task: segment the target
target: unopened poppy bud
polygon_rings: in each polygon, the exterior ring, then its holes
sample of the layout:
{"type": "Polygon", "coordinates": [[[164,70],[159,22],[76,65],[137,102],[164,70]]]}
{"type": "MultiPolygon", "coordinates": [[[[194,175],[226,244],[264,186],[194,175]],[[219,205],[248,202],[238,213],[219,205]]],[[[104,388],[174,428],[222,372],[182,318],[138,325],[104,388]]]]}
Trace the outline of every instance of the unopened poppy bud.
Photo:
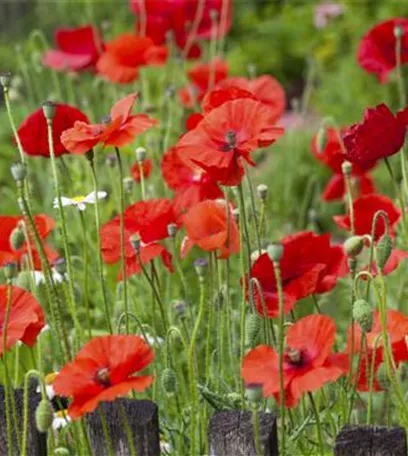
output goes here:
{"type": "Polygon", "coordinates": [[[56,104],[52,101],[45,101],[42,105],[44,115],[47,120],[51,120],[55,117],[56,111],[56,104]]]}
{"type": "Polygon", "coordinates": [[[113,168],[116,166],[117,162],[117,156],[114,154],[108,154],[105,158],[105,164],[110,167],[113,168]]]}
{"type": "Polygon", "coordinates": [[[32,280],[31,277],[32,273],[29,271],[21,271],[18,275],[15,282],[16,286],[23,289],[27,291],[31,291],[32,284],[32,280]]]}
{"type": "Polygon", "coordinates": [[[182,300],[177,300],[173,302],[173,307],[178,316],[182,316],[185,314],[186,308],[186,302],[182,300]]]}
{"type": "Polygon", "coordinates": [[[270,244],[267,248],[267,252],[270,259],[275,263],[279,263],[283,255],[283,246],[280,244],[270,244]]]}
{"type": "Polygon", "coordinates": [[[245,396],[248,401],[252,403],[258,403],[262,398],[263,397],[262,392],[262,386],[259,384],[246,384],[245,387],[245,396]]]}
{"type": "Polygon", "coordinates": [[[25,242],[26,241],[24,232],[19,228],[17,226],[12,232],[10,236],[10,243],[12,247],[14,250],[18,250],[22,248],[25,242]]]}
{"type": "Polygon", "coordinates": [[[147,152],[145,148],[143,147],[138,147],[135,151],[135,155],[136,159],[139,163],[143,163],[147,155],[147,152]]]}
{"type": "Polygon", "coordinates": [[[36,426],[39,432],[43,433],[47,432],[52,425],[54,417],[54,413],[53,408],[49,400],[45,398],[43,398],[38,405],[35,412],[35,416],[36,426]]]}
{"type": "Polygon", "coordinates": [[[251,313],[247,318],[245,324],[245,347],[251,348],[255,346],[257,342],[261,325],[261,319],[257,313],[251,313]]]}
{"type": "Polygon", "coordinates": [[[63,258],[57,258],[54,262],[54,267],[56,272],[62,276],[64,276],[65,275],[67,271],[67,267],[66,260],[63,258]]]}
{"type": "Polygon", "coordinates": [[[169,395],[173,395],[176,392],[177,388],[177,381],[175,373],[173,369],[169,368],[165,368],[162,374],[161,381],[162,387],[165,392],[169,395]]]}
{"type": "Polygon", "coordinates": [[[261,201],[265,201],[267,197],[268,193],[268,186],[264,184],[261,184],[257,186],[257,192],[258,196],[261,201]]]}
{"type": "Polygon", "coordinates": [[[347,256],[351,257],[355,257],[359,255],[362,251],[364,247],[364,238],[361,236],[352,236],[345,241],[344,246],[344,250],[347,256]]]}
{"type": "Polygon", "coordinates": [[[174,238],[176,236],[177,232],[177,225],[175,223],[171,223],[167,225],[167,231],[170,238],[174,238]]]}
{"type": "Polygon", "coordinates": [[[0,83],[4,89],[8,89],[10,85],[11,81],[11,73],[9,72],[3,72],[1,73],[0,74],[0,83]]]}
{"type": "Polygon", "coordinates": [[[11,173],[14,179],[17,183],[20,183],[24,181],[27,175],[27,167],[24,163],[20,162],[16,162],[11,165],[11,173]]]}
{"type": "Polygon", "coordinates": [[[263,254],[268,252],[264,249],[261,249],[261,251],[257,250],[251,253],[251,258],[250,256],[251,261],[251,265],[252,264],[263,254]]]}
{"type": "Polygon", "coordinates": [[[133,179],[130,177],[125,177],[123,180],[123,184],[125,192],[130,193],[131,193],[133,189],[134,183],[133,179]]]}
{"type": "Polygon", "coordinates": [[[194,261],[194,266],[197,274],[200,279],[203,279],[205,276],[208,266],[208,260],[204,258],[200,258],[194,261]]]}
{"type": "Polygon", "coordinates": [[[17,272],[17,264],[12,262],[4,265],[4,272],[6,279],[10,280],[14,278],[16,276],[17,272]]]}
{"type": "Polygon", "coordinates": [[[350,176],[352,171],[352,164],[348,161],[344,161],[342,164],[342,171],[345,176],[350,176]]]}
{"type": "Polygon", "coordinates": [[[394,31],[394,37],[397,38],[401,38],[404,34],[404,30],[402,26],[400,25],[396,25],[394,28],[393,33],[394,31]]]}
{"type": "MultiPolygon", "coordinates": [[[[377,380],[380,385],[384,390],[388,390],[390,388],[391,384],[390,378],[389,378],[387,370],[386,365],[383,361],[378,368],[376,375],[377,379],[377,380]]],[[[379,356],[377,352],[376,356],[379,356]]]]}
{"type": "Polygon", "coordinates": [[[327,130],[326,128],[323,124],[319,129],[316,136],[316,142],[317,150],[319,154],[323,152],[327,144],[327,139],[328,141],[327,134],[327,130]]]}
{"type": "Polygon", "coordinates": [[[362,330],[367,333],[371,331],[373,324],[373,315],[372,310],[368,302],[363,299],[359,299],[354,302],[352,311],[354,320],[358,323],[362,330]]]}
{"type": "Polygon", "coordinates": [[[376,249],[376,261],[377,265],[382,272],[386,264],[389,259],[392,252],[392,239],[388,234],[384,234],[380,239],[377,244],[376,249]]]}
{"type": "Polygon", "coordinates": [[[141,240],[138,234],[132,234],[129,240],[134,250],[137,252],[140,250],[141,244],[141,240]]]}

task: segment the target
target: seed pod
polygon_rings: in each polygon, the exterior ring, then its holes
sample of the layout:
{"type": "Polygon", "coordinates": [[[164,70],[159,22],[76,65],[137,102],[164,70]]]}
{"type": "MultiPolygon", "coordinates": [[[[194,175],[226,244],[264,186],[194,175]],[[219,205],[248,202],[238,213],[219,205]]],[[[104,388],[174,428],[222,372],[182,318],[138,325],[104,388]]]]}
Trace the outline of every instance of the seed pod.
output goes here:
{"type": "Polygon", "coordinates": [[[171,223],[167,225],[167,231],[170,238],[174,238],[176,236],[177,232],[177,225],[175,223],[171,223]]]}
{"type": "Polygon", "coordinates": [[[45,433],[52,426],[54,415],[53,409],[51,403],[46,399],[42,399],[36,409],[35,414],[36,425],[39,432],[45,433]]]}
{"type": "Polygon", "coordinates": [[[257,403],[261,400],[262,396],[262,389],[261,385],[257,384],[246,384],[245,387],[245,396],[248,401],[253,403],[257,403]]]}
{"type": "Polygon", "coordinates": [[[174,394],[177,390],[177,381],[175,373],[173,369],[169,368],[165,368],[162,374],[161,383],[164,390],[168,395],[170,395],[174,394]]]}
{"type": "Polygon", "coordinates": [[[380,239],[378,242],[376,249],[376,253],[377,265],[382,272],[392,252],[392,241],[391,237],[387,234],[384,234],[380,239]]]}
{"type": "Polygon", "coordinates": [[[364,332],[370,332],[372,328],[373,324],[373,317],[372,310],[368,302],[363,299],[359,299],[354,302],[353,307],[353,316],[355,320],[359,325],[364,332]]]}
{"type": "Polygon", "coordinates": [[[351,257],[355,257],[359,255],[363,249],[364,247],[364,238],[361,236],[353,236],[349,238],[344,242],[344,249],[347,256],[351,257]]]}
{"type": "Polygon", "coordinates": [[[0,73],[0,83],[4,89],[8,89],[10,85],[12,76],[10,72],[4,72],[0,73]]]}
{"type": "Polygon", "coordinates": [[[274,263],[279,263],[283,255],[283,246],[280,244],[272,244],[267,247],[267,251],[270,258],[274,263]]]}
{"type": "Polygon", "coordinates": [[[4,265],[4,272],[6,279],[10,280],[14,278],[16,276],[17,272],[17,264],[12,262],[4,265]]]}
{"type": "Polygon", "coordinates": [[[14,179],[17,183],[22,182],[24,181],[27,175],[27,168],[25,164],[21,162],[16,162],[11,165],[11,173],[14,179]]]}
{"type": "Polygon", "coordinates": [[[51,120],[55,117],[56,111],[56,104],[52,101],[45,101],[42,105],[44,115],[47,120],[51,120]]]}
{"type": "Polygon", "coordinates": [[[12,232],[10,236],[10,243],[12,247],[14,250],[18,250],[22,248],[26,240],[24,232],[19,228],[17,226],[12,232]]]}
{"type": "Polygon", "coordinates": [[[345,176],[351,176],[352,170],[352,164],[350,162],[346,161],[345,160],[342,164],[342,171],[345,176]]]}
{"type": "Polygon", "coordinates": [[[261,184],[257,186],[257,192],[258,196],[261,201],[265,201],[267,197],[268,193],[268,186],[264,184],[261,184]]]}
{"type": "Polygon", "coordinates": [[[139,147],[135,150],[135,154],[137,162],[142,163],[143,163],[146,157],[147,153],[146,149],[143,147],[139,147]]]}
{"type": "Polygon", "coordinates": [[[246,318],[245,329],[245,345],[247,348],[251,348],[255,346],[257,342],[261,325],[261,319],[257,313],[252,313],[246,318]]]}

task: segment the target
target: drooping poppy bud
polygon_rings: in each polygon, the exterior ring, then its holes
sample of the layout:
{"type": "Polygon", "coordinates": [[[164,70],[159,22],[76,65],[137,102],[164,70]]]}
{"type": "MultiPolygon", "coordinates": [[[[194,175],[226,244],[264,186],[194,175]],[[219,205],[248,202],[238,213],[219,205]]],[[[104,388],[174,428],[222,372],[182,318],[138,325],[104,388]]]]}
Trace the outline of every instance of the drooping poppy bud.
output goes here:
{"type": "Polygon", "coordinates": [[[373,324],[373,315],[372,310],[368,302],[363,299],[359,299],[354,302],[353,307],[353,316],[355,320],[359,325],[364,332],[370,332],[372,328],[373,324]]]}
{"type": "Polygon", "coordinates": [[[175,373],[173,369],[169,368],[165,368],[162,374],[161,382],[163,389],[167,394],[168,395],[172,395],[176,392],[177,388],[177,381],[175,373]]]}
{"type": "Polygon", "coordinates": [[[257,342],[261,325],[261,319],[257,313],[252,313],[246,318],[245,329],[245,347],[251,348],[255,346],[257,342]]]}
{"type": "Polygon", "coordinates": [[[39,432],[43,433],[47,432],[50,427],[52,426],[53,420],[54,415],[52,406],[49,400],[44,397],[40,402],[35,412],[35,419],[37,428],[39,432]]]}
{"type": "Polygon", "coordinates": [[[345,241],[344,246],[345,253],[350,257],[355,257],[359,255],[362,251],[364,247],[364,240],[363,236],[352,236],[345,241]]]}
{"type": "Polygon", "coordinates": [[[376,259],[377,265],[382,272],[392,252],[392,239],[388,234],[384,234],[380,239],[377,244],[376,249],[376,259]]]}
{"type": "Polygon", "coordinates": [[[11,232],[10,239],[10,243],[12,247],[14,250],[18,250],[22,248],[26,240],[24,232],[18,227],[11,232]]]}

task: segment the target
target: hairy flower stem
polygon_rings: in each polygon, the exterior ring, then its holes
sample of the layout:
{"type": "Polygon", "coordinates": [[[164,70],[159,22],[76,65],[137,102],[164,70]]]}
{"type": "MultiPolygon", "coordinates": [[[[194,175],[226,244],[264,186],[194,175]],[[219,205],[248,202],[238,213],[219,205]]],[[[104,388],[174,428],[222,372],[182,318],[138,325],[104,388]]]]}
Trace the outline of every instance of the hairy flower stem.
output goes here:
{"type": "Polygon", "coordinates": [[[199,311],[191,338],[188,356],[188,369],[190,385],[191,403],[190,441],[190,452],[191,456],[195,456],[199,453],[196,452],[196,430],[199,429],[200,423],[197,423],[196,416],[198,413],[200,421],[200,409],[199,409],[197,385],[199,380],[195,372],[194,364],[196,355],[195,351],[199,330],[204,317],[206,306],[205,285],[205,281],[204,277],[200,277],[200,300],[199,311]]]}
{"type": "Polygon", "coordinates": [[[25,198],[23,185],[18,185],[19,195],[19,202],[22,213],[26,220],[30,235],[34,238],[35,244],[40,257],[42,269],[43,269],[47,296],[49,299],[51,315],[54,325],[60,337],[57,338],[62,353],[65,360],[71,359],[70,349],[66,332],[64,327],[62,324],[61,305],[59,296],[53,279],[51,270],[44,248],[42,241],[37,229],[36,225],[25,198]]]}
{"type": "Polygon", "coordinates": [[[351,230],[350,228],[350,230],[352,237],[355,233],[355,222],[354,213],[353,198],[351,180],[351,175],[348,173],[344,173],[344,177],[346,192],[347,204],[349,213],[351,230]]]}
{"type": "MultiPolygon", "coordinates": [[[[98,265],[99,279],[103,300],[105,315],[108,327],[110,334],[113,334],[113,330],[110,315],[110,310],[108,301],[107,296],[106,286],[104,276],[104,267],[103,263],[101,243],[100,226],[100,222],[99,205],[98,198],[95,198],[95,216],[97,249],[98,255],[98,265]]],[[[91,172],[92,170],[93,189],[96,196],[98,191],[98,183],[96,171],[95,166],[93,159],[88,162],[90,162],[91,172]]]]}
{"type": "Polygon", "coordinates": [[[65,215],[61,199],[61,194],[57,171],[53,138],[52,119],[46,118],[47,122],[48,142],[50,154],[55,190],[57,198],[59,214],[60,216],[62,233],[62,237],[67,268],[69,287],[69,300],[68,302],[75,326],[76,332],[81,339],[83,339],[83,331],[76,314],[76,306],[75,301],[73,271],[70,253],[68,243],[68,236],[65,215]]]}
{"type": "MultiPolygon", "coordinates": [[[[349,258],[348,263],[350,271],[352,288],[351,289],[351,295],[350,318],[350,327],[354,329],[354,322],[353,306],[355,298],[354,283],[355,278],[357,269],[357,260],[354,258],[349,258]]],[[[350,368],[349,379],[350,383],[353,376],[354,351],[355,345],[355,334],[353,329],[351,332],[350,356],[350,368]]]]}
{"type": "Polygon", "coordinates": [[[261,438],[260,434],[260,430],[259,415],[258,410],[256,404],[252,406],[252,417],[254,432],[254,437],[256,452],[256,456],[263,456],[264,452],[263,451],[261,438]]]}
{"type": "Polygon", "coordinates": [[[128,300],[128,285],[126,265],[125,248],[125,231],[124,222],[125,200],[123,181],[124,176],[123,167],[122,161],[119,149],[115,146],[115,150],[118,162],[120,191],[120,233],[121,255],[121,265],[123,285],[123,290],[124,310],[126,315],[125,322],[126,334],[130,334],[128,311],[129,313],[128,300]]]}
{"type": "Polygon", "coordinates": [[[249,191],[251,206],[254,222],[256,238],[259,255],[261,252],[261,246],[260,231],[258,221],[258,217],[256,212],[256,208],[253,190],[252,183],[248,169],[245,167],[246,171],[246,175],[249,191]]]}
{"type": "Polygon", "coordinates": [[[384,160],[391,179],[393,183],[395,190],[397,198],[398,199],[402,215],[402,220],[404,231],[405,239],[404,237],[404,242],[406,245],[407,241],[406,237],[408,233],[408,229],[406,215],[405,205],[401,190],[391,165],[387,157],[384,160]]]}
{"type": "Polygon", "coordinates": [[[23,148],[16,128],[12,114],[10,100],[9,95],[9,91],[8,87],[3,87],[4,100],[7,114],[14,138],[16,142],[20,157],[21,162],[25,163],[25,157],[23,148]]]}
{"type": "Polygon", "coordinates": [[[318,410],[312,394],[311,392],[308,392],[308,394],[313,410],[315,416],[317,433],[319,444],[320,456],[325,456],[324,448],[324,444],[322,430],[320,419],[319,411],[318,410]]]}
{"type": "Polygon", "coordinates": [[[138,164],[140,175],[141,193],[141,199],[144,200],[146,199],[145,186],[145,179],[143,167],[143,162],[138,162],[138,164]]]}
{"type": "Polygon", "coordinates": [[[83,241],[83,259],[84,269],[83,273],[84,277],[83,284],[83,290],[85,306],[87,323],[88,337],[90,340],[92,337],[92,325],[90,315],[90,305],[88,293],[88,245],[86,237],[86,226],[83,211],[79,211],[80,218],[82,231],[83,241]]]}
{"type": "Polygon", "coordinates": [[[284,383],[284,348],[285,330],[284,326],[285,322],[284,309],[284,300],[280,266],[278,261],[274,261],[273,264],[276,282],[279,304],[279,336],[278,341],[279,363],[279,375],[280,385],[279,402],[281,425],[280,432],[281,430],[281,455],[283,456],[286,454],[285,449],[285,406],[284,383]]]}

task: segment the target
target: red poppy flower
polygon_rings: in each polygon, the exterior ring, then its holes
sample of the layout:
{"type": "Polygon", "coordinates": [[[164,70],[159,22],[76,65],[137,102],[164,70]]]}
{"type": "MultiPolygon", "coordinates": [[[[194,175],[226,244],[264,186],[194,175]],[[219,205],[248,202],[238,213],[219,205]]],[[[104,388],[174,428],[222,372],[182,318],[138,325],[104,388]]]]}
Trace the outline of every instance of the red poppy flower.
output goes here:
{"type": "MultiPolygon", "coordinates": [[[[345,183],[342,171],[342,163],[346,160],[346,156],[343,150],[337,130],[334,128],[330,127],[326,129],[326,142],[322,150],[319,149],[317,133],[313,138],[311,144],[311,149],[314,157],[327,166],[334,174],[324,189],[322,197],[323,201],[329,201],[343,199],[346,193],[345,183]]],[[[353,192],[357,196],[374,193],[375,191],[373,180],[366,172],[371,169],[376,165],[376,161],[365,163],[360,166],[354,162],[352,165],[352,174],[353,192]]]]}
{"type": "Polygon", "coordinates": [[[94,67],[99,56],[99,52],[104,46],[101,38],[97,30],[90,25],[74,28],[61,28],[56,30],[55,39],[57,49],[53,49],[46,52],[43,57],[43,64],[48,67],[52,68],[59,71],[80,71],[94,67]]]}
{"type": "Polygon", "coordinates": [[[346,150],[346,159],[362,166],[370,166],[371,162],[388,157],[399,152],[404,142],[407,127],[408,117],[408,109],[400,111],[395,117],[385,104],[381,104],[374,108],[369,108],[364,111],[364,118],[361,123],[352,125],[345,133],[343,139],[346,150]]]}
{"type": "MultiPolygon", "coordinates": [[[[357,391],[369,391],[370,371],[374,359],[374,374],[373,391],[381,391],[382,389],[376,377],[377,372],[379,367],[384,360],[383,342],[382,337],[377,343],[377,349],[375,350],[375,342],[379,334],[382,334],[382,327],[379,312],[375,310],[374,315],[374,320],[372,330],[366,334],[367,348],[363,346],[362,355],[362,359],[359,368],[357,382],[357,391]]],[[[408,361],[408,352],[405,338],[408,334],[408,318],[400,312],[395,310],[389,309],[386,315],[386,328],[394,361],[397,367],[403,361],[408,361]]],[[[350,353],[352,349],[352,333],[354,330],[354,352],[357,353],[361,348],[361,343],[362,331],[359,325],[357,323],[348,329],[347,351],[350,353]]]]}
{"type": "MultiPolygon", "coordinates": [[[[281,275],[283,287],[284,305],[285,315],[289,312],[297,301],[311,295],[327,292],[334,288],[338,278],[343,276],[347,273],[346,256],[342,246],[330,246],[330,234],[317,235],[311,232],[301,232],[283,239],[281,243],[283,247],[283,256],[280,262],[281,275]]],[[[279,306],[274,267],[267,253],[260,256],[253,264],[251,270],[251,277],[257,279],[261,287],[268,318],[277,318],[279,306]]],[[[262,299],[256,287],[254,287],[254,297],[259,313],[264,315],[262,299]]]]}
{"type": "MultiPolygon", "coordinates": [[[[7,351],[19,341],[29,346],[33,346],[39,333],[45,324],[44,314],[42,308],[33,295],[20,288],[11,286],[11,307],[7,324],[6,345],[7,351]]],[[[3,341],[3,335],[6,311],[8,299],[8,287],[2,284],[0,287],[0,356],[4,353],[3,341]]]]}
{"type": "MultiPolygon", "coordinates": [[[[389,223],[389,229],[390,235],[395,236],[395,228],[401,217],[401,212],[388,197],[377,194],[373,194],[371,195],[366,195],[354,200],[353,204],[354,214],[354,222],[355,234],[358,235],[371,234],[372,224],[375,213],[380,210],[384,211],[388,215],[389,223]]],[[[334,216],[333,218],[336,224],[341,228],[350,231],[351,229],[350,215],[349,214],[345,216],[334,216]]],[[[377,240],[385,233],[385,227],[383,219],[379,218],[376,225],[375,240],[377,240]]]]}
{"type": "Polygon", "coordinates": [[[168,53],[166,49],[155,46],[152,39],[147,37],[146,38],[138,37],[130,33],[125,33],[106,44],[106,51],[102,54],[97,63],[97,68],[98,72],[113,82],[125,84],[135,81],[138,77],[139,67],[152,63],[157,64],[164,63],[167,59],[168,53]]]}
{"type": "MultiPolygon", "coordinates": [[[[155,44],[163,44],[169,31],[172,31],[176,44],[181,50],[185,49],[186,44],[190,37],[191,26],[198,18],[199,22],[195,39],[211,39],[212,36],[219,38],[227,33],[231,25],[232,5],[231,0],[205,0],[202,10],[200,1],[194,0],[131,0],[131,8],[138,18],[136,26],[139,35],[143,27],[146,35],[153,38],[155,44]],[[218,20],[214,27],[211,17],[213,11],[218,12],[218,20]],[[143,16],[146,18],[144,22],[138,19],[143,16]]],[[[186,57],[193,58],[198,58],[202,52],[199,47],[195,42],[186,57]]]]}
{"type": "Polygon", "coordinates": [[[211,178],[221,184],[231,186],[238,185],[243,178],[244,170],[241,160],[245,160],[249,165],[256,166],[249,154],[260,147],[265,147],[275,142],[283,133],[283,128],[275,127],[268,108],[260,102],[249,99],[237,99],[223,104],[206,115],[194,130],[189,131],[181,138],[176,146],[178,150],[180,158],[190,166],[197,166],[206,171],[211,178]]]}
{"type": "Polygon", "coordinates": [[[284,90],[280,83],[274,78],[268,75],[264,75],[254,79],[249,79],[242,77],[231,77],[223,80],[217,85],[216,89],[220,89],[239,88],[247,91],[256,97],[260,101],[266,105],[271,109],[272,115],[276,122],[284,113],[286,106],[286,98],[284,90]]]}
{"type": "Polygon", "coordinates": [[[190,209],[182,218],[184,226],[187,232],[187,236],[183,241],[181,252],[181,257],[184,258],[193,246],[196,245],[205,251],[218,251],[220,258],[227,258],[232,254],[239,253],[240,249],[239,232],[237,225],[230,212],[229,224],[228,222],[226,205],[224,201],[214,200],[207,200],[199,203],[190,209]]]}
{"type": "Polygon", "coordinates": [[[73,361],[64,366],[54,381],[53,386],[56,393],[61,396],[74,398],[68,409],[68,416],[74,420],[87,413],[93,412],[101,401],[113,401],[120,396],[124,396],[132,390],[142,392],[152,384],[154,378],[150,376],[135,376],[134,373],[141,371],[151,364],[154,354],[143,338],[133,335],[109,335],[94,338],[81,349],[73,361]]]}
{"type": "Polygon", "coordinates": [[[217,58],[208,63],[197,65],[188,71],[188,77],[191,83],[189,86],[182,88],[179,92],[179,97],[180,101],[185,107],[190,108],[194,107],[194,104],[202,100],[204,96],[211,87],[214,86],[227,77],[228,73],[228,67],[227,63],[217,58]]]}
{"type": "MultiPolygon", "coordinates": [[[[22,216],[0,216],[0,266],[4,266],[8,263],[15,263],[21,266],[25,259],[29,258],[30,250],[34,264],[33,265],[35,270],[42,270],[40,256],[35,246],[35,242],[31,238],[29,245],[25,240],[19,249],[14,249],[10,241],[10,238],[13,232],[24,219],[22,216]]],[[[45,215],[38,215],[34,217],[34,219],[40,239],[45,240],[55,226],[54,220],[45,215]]],[[[45,244],[44,249],[48,260],[51,263],[58,258],[58,254],[45,244]]]]}
{"type": "Polygon", "coordinates": [[[368,31],[361,41],[358,49],[357,58],[359,64],[367,72],[376,74],[380,82],[385,83],[388,79],[388,74],[397,66],[396,49],[396,44],[395,29],[397,26],[402,28],[401,47],[401,64],[408,62],[408,19],[404,18],[394,18],[382,22],[376,25],[368,31]]]}
{"type": "MultiPolygon", "coordinates": [[[[153,166],[153,162],[149,159],[145,159],[142,164],[143,176],[146,180],[150,175],[152,171],[153,166]]],[[[133,178],[136,182],[140,182],[141,178],[141,172],[139,163],[134,163],[131,167],[131,173],[133,178]]]]}
{"type": "Polygon", "coordinates": [[[99,143],[105,146],[121,147],[129,144],[133,142],[135,137],[157,124],[156,120],[150,118],[144,114],[131,115],[131,111],[137,98],[137,94],[131,94],[118,101],[112,108],[107,122],[99,124],[90,124],[86,122],[76,122],[73,128],[68,129],[61,134],[61,142],[71,153],[78,154],[85,154],[99,143]]]}
{"type": "MultiPolygon", "coordinates": [[[[349,371],[348,354],[339,353],[333,354],[332,350],[335,340],[335,334],[336,330],[334,321],[330,317],[323,315],[309,315],[299,320],[287,329],[286,348],[284,359],[284,384],[285,406],[290,407],[295,407],[302,396],[307,392],[312,392],[321,388],[324,384],[335,381],[349,371]]],[[[273,395],[278,402],[280,395],[279,354],[269,346],[261,345],[250,351],[245,357],[243,361],[241,373],[245,383],[262,385],[263,395],[267,397],[273,395]]]]}
{"type": "Polygon", "coordinates": [[[212,199],[219,199],[224,197],[223,193],[215,181],[214,182],[206,172],[196,167],[192,169],[179,159],[177,148],[172,147],[164,154],[161,165],[162,175],[169,188],[175,191],[173,202],[174,210],[177,216],[182,214],[192,207],[195,207],[199,202],[212,199]]]}
{"type": "MultiPolygon", "coordinates": [[[[164,265],[172,273],[171,255],[162,245],[157,242],[168,237],[167,226],[176,221],[171,200],[165,199],[152,199],[136,203],[126,209],[124,215],[125,239],[125,255],[127,275],[131,275],[140,272],[141,270],[137,255],[130,241],[131,235],[138,235],[141,241],[140,252],[140,263],[147,264],[157,257],[161,257],[164,265]]],[[[101,227],[102,252],[104,261],[109,264],[115,264],[121,260],[120,237],[120,217],[118,216],[101,227]]],[[[121,272],[118,280],[122,279],[121,272]]]]}
{"type": "MultiPolygon", "coordinates": [[[[18,134],[24,151],[27,155],[36,156],[50,157],[48,141],[47,123],[42,108],[39,108],[27,117],[22,123],[18,129],[18,134]]],[[[76,108],[65,104],[56,103],[56,114],[52,121],[54,150],[56,157],[69,153],[63,144],[60,139],[62,133],[73,126],[77,121],[82,122],[89,122],[85,114],[84,114],[76,108]]]]}

